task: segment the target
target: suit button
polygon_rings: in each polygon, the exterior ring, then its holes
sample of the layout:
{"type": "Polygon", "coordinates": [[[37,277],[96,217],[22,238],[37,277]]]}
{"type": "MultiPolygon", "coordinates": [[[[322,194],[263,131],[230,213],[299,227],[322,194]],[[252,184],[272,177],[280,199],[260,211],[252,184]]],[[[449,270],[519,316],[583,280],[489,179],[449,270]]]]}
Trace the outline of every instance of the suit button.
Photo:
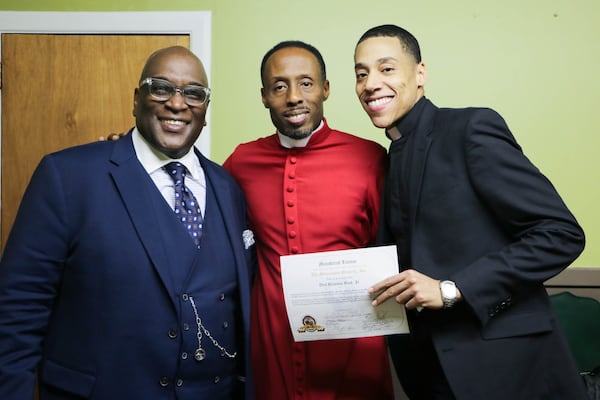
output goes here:
{"type": "Polygon", "coordinates": [[[188,358],[188,354],[185,352],[184,351],[181,355],[181,359],[184,360],[186,360],[188,358]]]}
{"type": "Polygon", "coordinates": [[[177,337],[178,334],[176,329],[170,329],[168,333],[169,338],[173,339],[177,337]]]}
{"type": "Polygon", "coordinates": [[[189,324],[185,323],[183,324],[183,328],[186,332],[187,331],[190,329],[189,324]]]}
{"type": "Polygon", "coordinates": [[[182,379],[178,379],[176,382],[176,386],[181,387],[183,385],[183,381],[182,379]]]}
{"type": "Polygon", "coordinates": [[[167,387],[169,385],[169,381],[168,377],[164,376],[162,377],[161,377],[159,382],[161,387],[167,387]]]}
{"type": "Polygon", "coordinates": [[[223,293],[221,293],[219,299],[221,300],[219,301],[224,301],[225,299],[225,294],[223,293]]]}
{"type": "Polygon", "coordinates": [[[182,300],[184,301],[188,301],[189,297],[188,294],[183,294],[182,296],[182,300]]]}
{"type": "Polygon", "coordinates": [[[214,381],[215,385],[217,383],[219,383],[220,379],[220,377],[219,376],[215,376],[214,381]]]}
{"type": "Polygon", "coordinates": [[[228,328],[229,324],[228,325],[228,321],[224,321],[223,324],[223,328],[228,328]]]}

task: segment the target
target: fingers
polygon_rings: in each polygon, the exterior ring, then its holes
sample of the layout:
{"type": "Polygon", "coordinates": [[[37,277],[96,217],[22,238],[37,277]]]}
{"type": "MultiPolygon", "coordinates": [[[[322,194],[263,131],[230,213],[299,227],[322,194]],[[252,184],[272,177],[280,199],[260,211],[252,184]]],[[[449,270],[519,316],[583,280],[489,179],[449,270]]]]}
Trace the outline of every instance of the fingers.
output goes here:
{"type": "Polygon", "coordinates": [[[395,296],[394,288],[392,287],[387,289],[379,294],[373,299],[371,305],[376,306],[391,298],[395,296]]]}
{"type": "Polygon", "coordinates": [[[438,308],[442,307],[438,281],[431,278],[414,270],[405,270],[399,274],[389,277],[382,281],[377,283],[370,288],[369,293],[373,296],[372,305],[376,306],[392,298],[397,302],[404,305],[408,309],[418,309],[419,311],[424,308],[438,308]]]}
{"type": "Polygon", "coordinates": [[[387,289],[401,281],[401,274],[398,274],[393,276],[389,277],[382,281],[378,282],[368,289],[370,294],[374,294],[387,289]]]}
{"type": "Polygon", "coordinates": [[[110,133],[107,137],[101,136],[98,139],[98,141],[116,141],[127,134],[127,132],[123,132],[121,133],[110,133]]]}
{"type": "Polygon", "coordinates": [[[408,285],[403,277],[399,274],[391,277],[374,285],[374,286],[369,289],[369,293],[375,297],[372,302],[373,307],[380,304],[391,298],[395,298],[396,301],[404,304],[406,295],[405,291],[408,287],[408,285]]]}

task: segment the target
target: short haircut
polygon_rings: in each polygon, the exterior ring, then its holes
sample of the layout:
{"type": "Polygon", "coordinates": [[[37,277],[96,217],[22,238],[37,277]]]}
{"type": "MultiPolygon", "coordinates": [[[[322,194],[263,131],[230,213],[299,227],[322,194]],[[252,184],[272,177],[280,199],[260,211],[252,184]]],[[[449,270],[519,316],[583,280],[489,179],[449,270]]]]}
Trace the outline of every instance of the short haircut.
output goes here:
{"type": "Polygon", "coordinates": [[[265,66],[268,60],[273,54],[279,50],[286,48],[301,48],[306,50],[313,54],[317,60],[320,66],[321,77],[323,82],[326,80],[326,70],[325,63],[321,54],[315,47],[311,45],[301,41],[295,40],[290,40],[288,41],[284,41],[279,43],[269,50],[264,56],[261,63],[260,73],[261,75],[261,80],[264,87],[264,74],[265,66]]]}
{"type": "Polygon", "coordinates": [[[386,24],[371,28],[364,33],[357,42],[357,46],[365,40],[374,37],[394,37],[398,38],[403,47],[404,51],[412,55],[417,63],[421,63],[421,53],[419,44],[416,38],[408,31],[398,26],[391,24],[386,24]]]}

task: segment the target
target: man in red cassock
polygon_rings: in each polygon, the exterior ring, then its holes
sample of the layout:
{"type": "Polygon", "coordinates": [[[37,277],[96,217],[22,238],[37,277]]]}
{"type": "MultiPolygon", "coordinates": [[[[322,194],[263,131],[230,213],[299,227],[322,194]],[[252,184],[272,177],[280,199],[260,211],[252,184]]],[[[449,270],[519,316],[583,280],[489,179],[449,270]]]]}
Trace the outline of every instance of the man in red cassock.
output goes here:
{"type": "Polygon", "coordinates": [[[266,53],[261,64],[262,100],[277,131],[272,135],[238,146],[223,165],[241,185],[247,199],[250,224],[256,236],[259,270],[253,289],[251,332],[256,398],[262,400],[302,399],[307,400],[385,400],[394,398],[387,352],[383,337],[294,342],[287,318],[281,281],[280,256],[286,255],[366,247],[374,243],[379,213],[380,194],[386,160],[386,150],[377,143],[331,129],[323,117],[323,103],[329,95],[329,85],[322,56],[313,46],[297,41],[281,42],[266,53]]]}

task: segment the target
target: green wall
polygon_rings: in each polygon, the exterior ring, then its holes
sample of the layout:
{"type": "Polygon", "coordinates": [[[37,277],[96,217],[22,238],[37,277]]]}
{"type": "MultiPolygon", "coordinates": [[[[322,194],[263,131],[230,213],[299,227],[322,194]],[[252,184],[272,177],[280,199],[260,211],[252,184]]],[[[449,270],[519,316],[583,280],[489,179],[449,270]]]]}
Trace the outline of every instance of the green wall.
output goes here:
{"type": "Polygon", "coordinates": [[[315,45],[323,54],[326,61],[332,92],[325,109],[329,123],[334,127],[376,140],[388,147],[383,133],[372,126],[355,98],[352,54],[356,40],[369,27],[384,23],[394,23],[409,29],[420,41],[429,73],[426,95],[439,106],[488,106],[496,109],[504,116],[526,153],[553,182],[586,231],[587,248],[574,266],[600,266],[600,163],[596,154],[600,146],[600,42],[600,0],[506,0],[501,2],[481,0],[459,0],[458,4],[439,0],[420,1],[382,0],[375,2],[306,0],[301,2],[285,0],[128,0],[54,0],[50,6],[34,0],[0,0],[0,10],[47,11],[132,11],[159,10],[211,10],[213,19],[211,130],[212,138],[211,158],[221,163],[238,143],[274,132],[269,117],[260,100],[259,66],[263,53],[280,40],[299,39],[315,45]]]}

